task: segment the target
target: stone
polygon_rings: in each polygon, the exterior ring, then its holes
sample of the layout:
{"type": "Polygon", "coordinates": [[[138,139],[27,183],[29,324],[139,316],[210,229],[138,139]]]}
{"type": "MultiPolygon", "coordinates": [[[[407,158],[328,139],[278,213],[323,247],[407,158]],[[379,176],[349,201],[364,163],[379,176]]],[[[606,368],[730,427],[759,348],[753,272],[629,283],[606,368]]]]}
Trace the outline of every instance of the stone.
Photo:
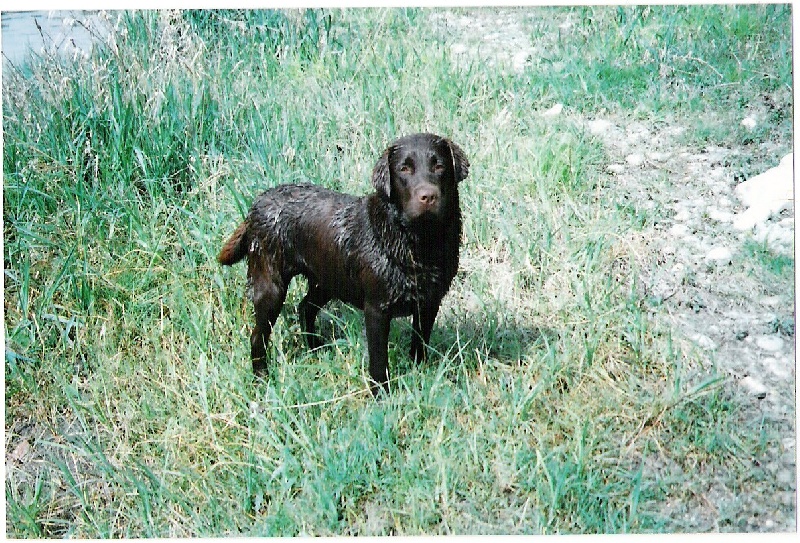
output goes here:
{"type": "Polygon", "coordinates": [[[715,342],[709,337],[698,333],[691,336],[691,338],[701,349],[706,350],[714,350],[717,346],[715,342]]]}
{"type": "Polygon", "coordinates": [[[752,117],[751,116],[747,116],[741,121],[741,125],[750,130],[754,129],[757,125],[757,121],[752,117]]]}
{"type": "MultiPolygon", "coordinates": [[[[519,73],[523,72],[528,62],[531,57],[531,53],[526,50],[522,50],[515,54],[512,60],[512,65],[515,72],[519,73]]],[[[554,114],[555,115],[560,114],[560,109],[554,114]]],[[[551,110],[559,106],[564,107],[559,104],[553,108],[551,110]]]]}
{"type": "Polygon", "coordinates": [[[756,345],[760,348],[767,351],[773,352],[777,352],[782,350],[784,345],[784,341],[779,337],[773,335],[769,336],[760,336],[756,338],[756,345]]]}
{"type": "Polygon", "coordinates": [[[705,258],[707,261],[711,261],[723,264],[730,264],[733,254],[729,248],[725,247],[717,247],[712,249],[706,254],[705,258]]]}
{"type": "Polygon", "coordinates": [[[772,215],[790,207],[793,202],[793,152],[781,159],[779,165],[751,178],[737,186],[734,190],[737,196],[748,209],[734,217],[733,227],[738,230],[743,231],[751,229],[758,224],[764,222],[772,215]]]}
{"type": "Polygon", "coordinates": [[[791,488],[795,485],[796,481],[794,474],[788,469],[780,469],[776,475],[776,481],[784,488],[791,488]]]}
{"type": "Polygon", "coordinates": [[[638,153],[634,153],[627,155],[625,159],[628,164],[635,167],[640,166],[645,162],[645,158],[642,154],[638,153]]]}
{"type": "Polygon", "coordinates": [[[783,361],[773,357],[767,357],[762,360],[762,365],[776,377],[780,379],[787,380],[791,378],[791,375],[786,364],[783,361]]]}
{"type": "Polygon", "coordinates": [[[590,133],[597,136],[602,135],[606,133],[613,127],[612,123],[606,120],[601,119],[597,119],[588,122],[588,126],[590,133]]]}
{"type": "Polygon", "coordinates": [[[710,218],[716,221],[721,222],[731,222],[733,218],[733,213],[727,211],[721,210],[713,206],[708,206],[708,214],[710,218]]]}
{"type": "Polygon", "coordinates": [[[686,236],[689,232],[689,228],[684,224],[680,223],[675,223],[669,230],[669,235],[672,237],[682,237],[686,236]]]}
{"type": "MultiPolygon", "coordinates": [[[[562,103],[557,103],[546,111],[542,113],[542,117],[549,118],[559,116],[562,112],[564,107],[562,103]]],[[[516,59],[515,62],[516,64],[516,59]]]]}
{"type": "Polygon", "coordinates": [[[652,160],[658,162],[662,162],[667,160],[671,157],[671,153],[667,152],[652,151],[647,153],[647,157],[652,160]]]}
{"type": "Polygon", "coordinates": [[[740,384],[746,388],[750,393],[758,399],[763,399],[766,397],[768,389],[761,382],[750,376],[746,376],[740,380],[740,384]]]}

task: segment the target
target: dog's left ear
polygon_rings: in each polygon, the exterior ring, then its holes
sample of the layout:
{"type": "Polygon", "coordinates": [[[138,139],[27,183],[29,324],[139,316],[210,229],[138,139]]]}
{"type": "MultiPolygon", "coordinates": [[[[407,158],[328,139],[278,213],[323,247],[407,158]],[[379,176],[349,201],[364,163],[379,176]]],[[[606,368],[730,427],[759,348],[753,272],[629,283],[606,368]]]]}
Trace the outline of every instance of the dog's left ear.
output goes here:
{"type": "Polygon", "coordinates": [[[453,163],[453,168],[456,181],[460,182],[468,176],[470,164],[462,149],[457,145],[448,139],[445,139],[451,151],[453,163]]]}
{"type": "Polygon", "coordinates": [[[390,149],[386,149],[373,168],[372,177],[372,183],[376,191],[382,195],[386,200],[390,200],[390,192],[391,184],[388,160],[390,149]]]}

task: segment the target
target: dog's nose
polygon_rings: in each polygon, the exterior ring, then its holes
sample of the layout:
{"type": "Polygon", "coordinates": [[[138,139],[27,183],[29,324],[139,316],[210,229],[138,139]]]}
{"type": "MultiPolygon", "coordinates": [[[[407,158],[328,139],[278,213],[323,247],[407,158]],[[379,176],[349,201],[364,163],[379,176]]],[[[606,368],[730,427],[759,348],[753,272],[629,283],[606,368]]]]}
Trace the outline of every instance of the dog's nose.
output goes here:
{"type": "Polygon", "coordinates": [[[417,193],[417,197],[421,205],[428,209],[435,207],[438,203],[439,195],[438,191],[432,188],[425,188],[427,189],[422,189],[417,193]]]}

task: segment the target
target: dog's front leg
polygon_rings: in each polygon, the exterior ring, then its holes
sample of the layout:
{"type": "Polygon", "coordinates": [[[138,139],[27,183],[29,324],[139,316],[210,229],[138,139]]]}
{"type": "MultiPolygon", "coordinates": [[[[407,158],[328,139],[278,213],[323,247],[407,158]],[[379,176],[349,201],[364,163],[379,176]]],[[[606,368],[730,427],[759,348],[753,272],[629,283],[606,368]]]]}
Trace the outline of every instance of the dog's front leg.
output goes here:
{"type": "Polygon", "coordinates": [[[388,339],[391,319],[387,311],[366,304],[364,311],[369,360],[369,371],[372,382],[371,391],[375,397],[382,388],[385,392],[389,393],[388,378],[388,339]]]}
{"type": "Polygon", "coordinates": [[[426,347],[429,342],[434,322],[439,308],[439,303],[433,305],[421,307],[413,313],[412,324],[412,333],[410,355],[413,360],[418,363],[425,361],[427,357],[426,347]]]}

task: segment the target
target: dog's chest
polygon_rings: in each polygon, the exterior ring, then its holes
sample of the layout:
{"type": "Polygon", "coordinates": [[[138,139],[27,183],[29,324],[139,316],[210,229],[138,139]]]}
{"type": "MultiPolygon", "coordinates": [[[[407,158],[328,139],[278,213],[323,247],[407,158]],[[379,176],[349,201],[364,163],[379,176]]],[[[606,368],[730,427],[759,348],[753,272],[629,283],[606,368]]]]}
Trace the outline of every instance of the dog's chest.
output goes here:
{"type": "Polygon", "coordinates": [[[385,310],[396,316],[410,315],[415,308],[431,305],[437,305],[448,289],[458,266],[459,231],[455,226],[449,225],[438,229],[433,240],[428,236],[421,236],[403,228],[388,209],[373,209],[371,214],[366,206],[346,206],[336,213],[330,224],[339,253],[344,256],[345,273],[353,284],[368,285],[380,285],[376,292],[380,292],[378,303],[385,310]]]}
{"type": "Polygon", "coordinates": [[[444,295],[449,285],[441,269],[432,269],[417,273],[402,273],[403,279],[397,283],[402,283],[402,288],[393,289],[386,307],[393,315],[398,316],[411,314],[415,308],[438,303],[444,295]]]}
{"type": "Polygon", "coordinates": [[[390,257],[383,258],[380,266],[373,267],[373,272],[379,275],[385,283],[387,297],[383,307],[394,316],[402,316],[411,314],[415,308],[438,304],[447,291],[455,273],[448,273],[443,259],[436,261],[421,262],[410,252],[401,261],[390,257]]]}

